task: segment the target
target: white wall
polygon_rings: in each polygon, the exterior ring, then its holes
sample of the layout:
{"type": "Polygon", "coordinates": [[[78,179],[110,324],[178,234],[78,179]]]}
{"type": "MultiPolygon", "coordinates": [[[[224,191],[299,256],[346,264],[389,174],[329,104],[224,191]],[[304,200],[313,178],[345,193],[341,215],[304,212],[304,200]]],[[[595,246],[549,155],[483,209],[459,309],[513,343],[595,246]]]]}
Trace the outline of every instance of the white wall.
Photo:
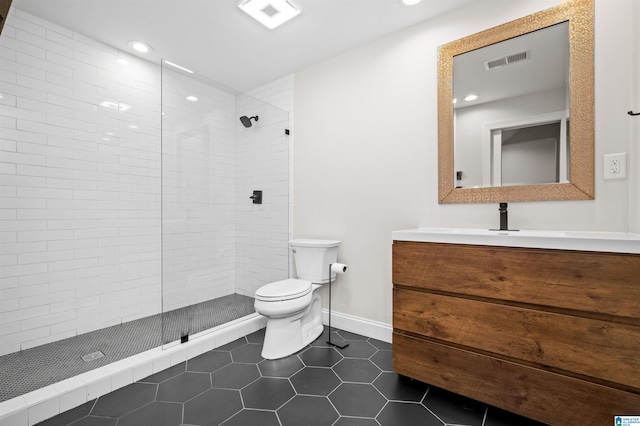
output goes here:
{"type": "MultiPolygon", "coordinates": [[[[628,117],[631,122],[630,134],[630,154],[628,162],[630,183],[629,190],[630,209],[629,230],[632,232],[640,233],[640,116],[628,117]]],[[[631,98],[629,101],[630,110],[636,113],[640,112],[640,24],[640,2],[634,2],[632,8],[632,19],[634,23],[632,34],[633,41],[631,58],[633,62],[632,66],[631,98]]]]}
{"type": "MultiPolygon", "coordinates": [[[[390,324],[392,300],[391,267],[391,230],[420,226],[492,228],[498,225],[498,206],[493,204],[441,205],[437,204],[437,46],[559,3],[534,0],[511,2],[486,0],[477,3],[296,72],[294,100],[296,119],[296,144],[294,148],[294,237],[323,237],[341,239],[340,260],[351,265],[348,273],[340,277],[334,288],[333,308],[339,312],[390,324]]],[[[630,213],[634,207],[629,202],[630,181],[603,181],[602,176],[602,154],[630,151],[630,122],[626,113],[630,101],[632,20],[632,0],[596,0],[596,201],[510,203],[510,225],[517,228],[610,231],[630,231],[630,213]]],[[[635,161],[629,167],[638,168],[635,161]]]]}

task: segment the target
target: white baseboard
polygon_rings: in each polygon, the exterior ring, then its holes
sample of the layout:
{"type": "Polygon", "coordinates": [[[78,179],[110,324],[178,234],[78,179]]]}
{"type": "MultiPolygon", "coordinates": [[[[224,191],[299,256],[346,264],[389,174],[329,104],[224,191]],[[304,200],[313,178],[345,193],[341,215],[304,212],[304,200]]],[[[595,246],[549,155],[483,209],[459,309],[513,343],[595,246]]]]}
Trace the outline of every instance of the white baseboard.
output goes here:
{"type": "MultiPolygon", "coordinates": [[[[389,343],[392,343],[392,333],[393,329],[391,325],[354,316],[333,311],[331,318],[331,326],[343,330],[369,337],[389,343]]],[[[323,323],[328,326],[329,320],[329,311],[324,308],[322,312],[323,318],[323,323]]]]}

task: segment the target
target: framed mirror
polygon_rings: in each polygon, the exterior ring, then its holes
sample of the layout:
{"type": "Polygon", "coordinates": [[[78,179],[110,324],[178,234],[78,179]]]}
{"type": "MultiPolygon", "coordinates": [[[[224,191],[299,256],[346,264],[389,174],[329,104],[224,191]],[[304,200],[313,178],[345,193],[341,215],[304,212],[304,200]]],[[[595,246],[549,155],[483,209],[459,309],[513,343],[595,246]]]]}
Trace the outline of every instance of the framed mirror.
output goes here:
{"type": "Polygon", "coordinates": [[[557,6],[455,41],[440,47],[438,71],[438,147],[439,203],[481,203],[556,200],[594,199],[594,0],[570,0],[557,6]]]}

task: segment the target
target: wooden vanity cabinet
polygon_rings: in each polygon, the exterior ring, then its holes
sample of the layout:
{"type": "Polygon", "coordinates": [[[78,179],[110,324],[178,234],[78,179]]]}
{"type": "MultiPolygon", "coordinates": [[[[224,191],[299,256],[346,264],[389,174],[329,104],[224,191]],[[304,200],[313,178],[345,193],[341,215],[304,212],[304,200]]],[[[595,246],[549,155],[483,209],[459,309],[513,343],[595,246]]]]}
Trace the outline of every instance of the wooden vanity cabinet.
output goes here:
{"type": "Polygon", "coordinates": [[[640,255],[633,254],[419,242],[393,241],[393,369],[398,373],[551,425],[576,426],[598,426],[613,425],[614,415],[640,415],[640,255]]]}

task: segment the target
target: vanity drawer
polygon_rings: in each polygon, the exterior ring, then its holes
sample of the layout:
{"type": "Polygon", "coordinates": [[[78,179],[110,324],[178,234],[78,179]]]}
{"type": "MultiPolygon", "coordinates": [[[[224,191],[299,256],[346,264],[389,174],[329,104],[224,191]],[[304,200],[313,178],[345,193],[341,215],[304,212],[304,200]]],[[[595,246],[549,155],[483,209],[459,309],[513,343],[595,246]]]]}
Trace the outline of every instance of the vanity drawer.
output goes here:
{"type": "Polygon", "coordinates": [[[634,254],[608,253],[505,247],[395,241],[393,245],[393,284],[488,298],[610,315],[630,318],[629,322],[640,325],[640,310],[637,305],[640,298],[640,255],[634,254]]]}
{"type": "Polygon", "coordinates": [[[472,398],[553,425],[599,426],[613,424],[614,415],[637,413],[640,402],[640,395],[537,369],[427,340],[409,336],[394,331],[393,340],[393,369],[398,373],[472,398]]]}
{"type": "Polygon", "coordinates": [[[640,327],[536,310],[405,289],[395,288],[394,293],[394,311],[393,328],[494,354],[500,357],[521,360],[533,364],[606,381],[640,393],[640,352],[637,347],[640,340],[640,327]]]}

